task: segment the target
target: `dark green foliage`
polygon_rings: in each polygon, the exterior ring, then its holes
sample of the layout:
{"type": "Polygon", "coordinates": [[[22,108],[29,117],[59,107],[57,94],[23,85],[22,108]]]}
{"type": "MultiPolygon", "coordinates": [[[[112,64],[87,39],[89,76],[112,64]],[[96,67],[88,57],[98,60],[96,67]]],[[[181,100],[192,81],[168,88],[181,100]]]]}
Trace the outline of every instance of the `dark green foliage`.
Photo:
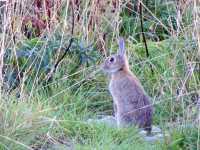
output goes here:
{"type": "MultiPolygon", "coordinates": [[[[143,13],[142,11],[143,17],[143,25],[146,38],[151,40],[154,41],[160,41],[165,39],[169,37],[170,35],[169,31],[172,30],[176,30],[176,10],[174,7],[173,3],[169,4],[167,2],[160,0],[156,1],[148,1],[146,7],[147,8],[143,7],[143,13]]],[[[137,9],[138,6],[136,6],[132,8],[123,8],[125,9],[121,14],[122,19],[122,23],[120,31],[122,35],[127,36],[132,36],[135,40],[137,42],[141,42],[140,37],[141,30],[140,19],[139,14],[141,13],[137,9]]],[[[134,4],[137,5],[137,3],[134,4]]]]}
{"type": "MultiPolygon", "coordinates": [[[[4,75],[5,75],[4,80],[7,85],[7,88],[11,90],[17,87],[20,83],[20,76],[27,76],[26,83],[30,88],[34,84],[40,85],[45,83],[44,79],[54,65],[57,60],[62,54],[65,50],[65,46],[68,40],[64,38],[59,36],[55,36],[55,37],[51,39],[41,38],[43,39],[36,38],[32,39],[28,39],[19,44],[15,51],[7,48],[4,60],[5,64],[4,75]],[[16,54],[15,53],[16,50],[16,54]]],[[[98,51],[94,49],[94,44],[87,45],[82,41],[75,39],[71,48],[68,54],[68,59],[75,56],[78,59],[73,59],[78,62],[74,67],[70,67],[72,73],[76,71],[80,65],[90,65],[95,63],[97,59],[97,53],[98,51]]]]}

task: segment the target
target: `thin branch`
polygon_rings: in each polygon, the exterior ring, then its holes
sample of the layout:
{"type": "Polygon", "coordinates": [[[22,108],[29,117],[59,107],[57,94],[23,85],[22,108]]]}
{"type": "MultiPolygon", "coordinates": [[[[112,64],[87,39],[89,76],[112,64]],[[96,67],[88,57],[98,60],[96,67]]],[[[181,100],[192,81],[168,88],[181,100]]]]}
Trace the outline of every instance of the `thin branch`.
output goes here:
{"type": "MultiPolygon", "coordinates": [[[[142,4],[140,0],[139,3],[139,11],[140,19],[141,29],[143,41],[145,46],[146,54],[146,55],[148,59],[150,55],[149,54],[148,46],[147,45],[146,38],[144,32],[143,19],[143,15],[142,4]]],[[[152,74],[154,72],[151,64],[150,63],[150,67],[152,74]]]]}
{"type": "MultiPolygon", "coordinates": [[[[60,63],[64,58],[71,47],[72,44],[74,40],[74,39],[73,37],[69,40],[69,42],[68,46],[64,49],[64,53],[58,60],[54,65],[50,72],[47,74],[46,79],[47,82],[51,80],[53,75],[56,71],[58,66],[60,63]]],[[[71,36],[73,36],[73,35],[74,33],[75,20],[74,19],[74,5],[73,0],[71,2],[72,7],[71,5],[72,15],[72,25],[71,32],[71,36]]]]}
{"type": "Polygon", "coordinates": [[[142,6],[141,2],[139,2],[139,9],[140,19],[141,29],[143,40],[145,47],[146,52],[146,56],[149,57],[149,53],[147,44],[144,32],[143,19],[143,15],[142,17],[143,13],[142,6]]]}

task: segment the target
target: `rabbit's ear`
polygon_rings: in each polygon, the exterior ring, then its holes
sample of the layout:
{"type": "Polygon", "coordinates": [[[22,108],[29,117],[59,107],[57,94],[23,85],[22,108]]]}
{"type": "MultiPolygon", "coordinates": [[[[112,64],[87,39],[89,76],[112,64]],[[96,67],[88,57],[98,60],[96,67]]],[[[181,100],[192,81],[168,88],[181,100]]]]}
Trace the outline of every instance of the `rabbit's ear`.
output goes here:
{"type": "Polygon", "coordinates": [[[119,43],[119,48],[118,53],[120,56],[124,56],[126,52],[125,49],[125,43],[123,38],[121,37],[120,36],[119,41],[118,45],[119,43]]]}

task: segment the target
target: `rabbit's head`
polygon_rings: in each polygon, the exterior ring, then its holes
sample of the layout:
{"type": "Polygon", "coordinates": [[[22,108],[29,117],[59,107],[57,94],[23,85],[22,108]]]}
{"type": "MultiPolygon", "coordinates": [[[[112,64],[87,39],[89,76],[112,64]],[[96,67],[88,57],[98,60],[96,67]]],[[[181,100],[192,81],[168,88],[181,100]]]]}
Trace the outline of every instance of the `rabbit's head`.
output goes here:
{"type": "Polygon", "coordinates": [[[103,64],[102,65],[102,70],[107,73],[114,73],[124,69],[128,69],[128,67],[126,55],[125,46],[124,40],[125,39],[121,38],[119,40],[119,49],[117,53],[117,54],[112,55],[106,58],[103,64]]]}

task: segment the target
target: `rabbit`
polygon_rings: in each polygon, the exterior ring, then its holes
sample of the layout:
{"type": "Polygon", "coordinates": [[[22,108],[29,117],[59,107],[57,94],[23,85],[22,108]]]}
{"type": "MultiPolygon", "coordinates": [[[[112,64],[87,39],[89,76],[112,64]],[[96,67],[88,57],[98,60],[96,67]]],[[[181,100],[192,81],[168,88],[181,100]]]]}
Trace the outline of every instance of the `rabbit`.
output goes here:
{"type": "Polygon", "coordinates": [[[114,105],[114,114],[116,118],[118,128],[119,127],[128,127],[131,125],[135,125],[143,129],[149,134],[151,133],[152,123],[152,118],[153,108],[151,104],[149,96],[147,95],[142,86],[140,82],[134,74],[130,71],[127,56],[126,57],[125,43],[123,38],[119,38],[119,49],[117,53],[106,58],[104,62],[101,67],[103,71],[109,75],[110,75],[109,90],[112,96],[114,105]]]}

